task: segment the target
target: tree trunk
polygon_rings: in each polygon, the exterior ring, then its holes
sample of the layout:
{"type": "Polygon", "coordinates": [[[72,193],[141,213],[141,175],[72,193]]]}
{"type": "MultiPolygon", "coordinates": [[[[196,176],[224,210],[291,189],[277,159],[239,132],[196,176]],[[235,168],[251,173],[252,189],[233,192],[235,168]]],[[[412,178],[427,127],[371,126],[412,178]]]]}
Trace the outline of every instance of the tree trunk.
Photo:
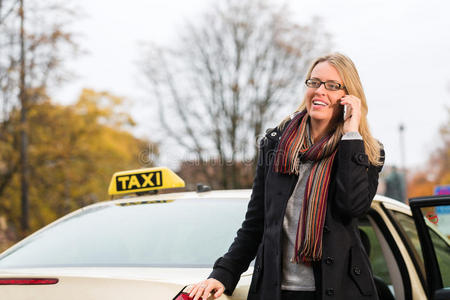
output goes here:
{"type": "Polygon", "coordinates": [[[19,96],[21,104],[21,113],[20,126],[21,130],[20,139],[20,153],[21,175],[21,209],[22,215],[21,222],[22,230],[25,231],[29,228],[28,216],[29,212],[29,196],[28,192],[29,178],[28,155],[28,143],[27,120],[27,111],[28,105],[27,100],[25,80],[25,53],[24,42],[25,38],[24,27],[24,13],[23,0],[20,0],[20,7],[19,11],[20,19],[20,92],[19,96]]]}

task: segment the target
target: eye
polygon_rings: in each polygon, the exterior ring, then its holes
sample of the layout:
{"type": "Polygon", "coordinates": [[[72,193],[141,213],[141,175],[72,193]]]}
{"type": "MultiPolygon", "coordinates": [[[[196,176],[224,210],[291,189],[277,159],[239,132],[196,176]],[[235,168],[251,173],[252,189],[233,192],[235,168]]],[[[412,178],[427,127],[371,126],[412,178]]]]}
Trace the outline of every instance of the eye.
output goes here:
{"type": "Polygon", "coordinates": [[[320,80],[316,79],[310,79],[306,81],[306,85],[309,87],[314,88],[318,88],[320,86],[321,82],[320,80]]]}
{"type": "Polygon", "coordinates": [[[341,88],[341,84],[331,81],[327,81],[329,82],[326,82],[326,88],[330,90],[339,90],[341,88]]]}

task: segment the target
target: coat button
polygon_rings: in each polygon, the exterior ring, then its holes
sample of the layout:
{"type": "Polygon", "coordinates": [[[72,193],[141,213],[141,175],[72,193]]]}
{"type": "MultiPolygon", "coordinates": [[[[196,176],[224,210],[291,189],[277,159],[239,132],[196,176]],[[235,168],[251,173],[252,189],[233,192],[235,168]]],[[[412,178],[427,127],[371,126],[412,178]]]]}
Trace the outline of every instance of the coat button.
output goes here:
{"type": "Polygon", "coordinates": [[[326,264],[329,265],[333,264],[334,260],[334,257],[327,257],[325,261],[326,264]]]}
{"type": "Polygon", "coordinates": [[[361,270],[358,266],[354,266],[353,269],[353,273],[358,276],[361,274],[361,270]]]}
{"type": "Polygon", "coordinates": [[[332,296],[336,293],[335,292],[333,288],[329,288],[328,290],[327,288],[325,292],[327,296],[332,296]]]}
{"type": "Polygon", "coordinates": [[[260,270],[260,266],[258,266],[260,265],[256,266],[256,272],[259,272],[260,270]]]}
{"type": "Polygon", "coordinates": [[[326,233],[330,232],[330,231],[329,227],[325,225],[323,228],[323,232],[326,233]]]}
{"type": "Polygon", "coordinates": [[[277,133],[276,132],[272,132],[271,135],[273,137],[277,135],[277,133]]]}
{"type": "Polygon", "coordinates": [[[368,167],[369,167],[369,165],[368,156],[364,153],[358,153],[353,156],[352,160],[358,164],[361,165],[368,167]]]}

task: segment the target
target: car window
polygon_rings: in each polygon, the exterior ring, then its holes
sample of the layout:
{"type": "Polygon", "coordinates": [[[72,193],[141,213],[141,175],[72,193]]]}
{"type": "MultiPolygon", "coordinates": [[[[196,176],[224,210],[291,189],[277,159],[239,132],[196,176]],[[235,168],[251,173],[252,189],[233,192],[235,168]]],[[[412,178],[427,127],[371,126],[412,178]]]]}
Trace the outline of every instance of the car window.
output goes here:
{"type": "Polygon", "coordinates": [[[426,278],[422,250],[417,230],[414,221],[413,217],[403,213],[393,210],[389,210],[399,226],[399,230],[402,235],[407,246],[410,254],[415,261],[423,278],[426,278]]]}
{"type": "Polygon", "coordinates": [[[370,244],[369,258],[373,272],[375,284],[380,299],[410,299],[411,295],[411,290],[417,287],[412,287],[409,276],[404,276],[407,271],[407,267],[404,261],[401,257],[402,253],[400,251],[397,238],[393,236],[385,219],[378,210],[371,210],[369,214],[359,219],[359,229],[365,233],[361,235],[362,244],[367,248],[364,241],[364,234],[368,237],[370,244]]]}
{"type": "Polygon", "coordinates": [[[449,240],[450,232],[450,206],[440,206],[436,207],[427,207],[421,208],[422,213],[428,226],[428,231],[430,235],[434,248],[442,279],[443,285],[445,287],[450,287],[450,238],[449,240]]]}
{"type": "MultiPolygon", "coordinates": [[[[370,242],[369,258],[373,271],[374,276],[381,278],[387,285],[392,285],[388,270],[386,261],[384,257],[382,252],[381,247],[375,234],[373,227],[369,225],[370,226],[361,226],[359,227],[367,236],[370,242]]],[[[367,248],[366,251],[367,253],[367,248]]]]}
{"type": "MultiPolygon", "coordinates": [[[[449,206],[443,206],[439,207],[429,207],[421,208],[436,254],[441,273],[444,287],[450,287],[450,246],[448,237],[450,234],[450,221],[449,217],[450,210],[449,206]]],[[[414,258],[418,261],[422,273],[424,277],[426,276],[424,269],[424,259],[416,226],[412,217],[408,215],[395,211],[391,211],[393,216],[400,225],[403,235],[407,237],[407,243],[412,250],[414,258]]]]}
{"type": "Polygon", "coordinates": [[[431,238],[433,243],[437,258],[441,273],[444,288],[445,287],[450,287],[450,249],[448,241],[449,240],[445,241],[442,236],[439,235],[435,232],[429,229],[431,238]]]}
{"type": "Polygon", "coordinates": [[[383,299],[391,299],[395,296],[398,296],[398,299],[402,299],[403,291],[403,286],[399,269],[396,263],[385,237],[372,216],[365,216],[359,219],[359,229],[362,243],[369,257],[369,260],[371,265],[378,294],[383,299]],[[392,276],[397,279],[394,281],[392,276]]]}
{"type": "Polygon", "coordinates": [[[233,240],[243,220],[247,204],[246,199],[203,199],[157,201],[129,203],[120,205],[114,204],[90,208],[42,231],[28,240],[6,256],[0,257],[0,268],[11,267],[93,266],[150,266],[173,267],[210,267],[218,257],[224,254],[233,240]]]}

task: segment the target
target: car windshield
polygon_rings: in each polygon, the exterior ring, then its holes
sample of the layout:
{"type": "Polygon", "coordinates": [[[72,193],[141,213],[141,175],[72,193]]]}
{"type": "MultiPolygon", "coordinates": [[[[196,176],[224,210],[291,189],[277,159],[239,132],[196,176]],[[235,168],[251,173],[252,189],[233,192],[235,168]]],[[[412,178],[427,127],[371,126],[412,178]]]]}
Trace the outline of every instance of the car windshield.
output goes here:
{"type": "Polygon", "coordinates": [[[210,267],[216,259],[225,253],[232,241],[244,218],[247,203],[245,199],[210,199],[192,199],[156,201],[116,204],[87,208],[82,212],[72,216],[61,222],[47,228],[20,245],[11,252],[0,258],[0,268],[45,267],[78,267],[82,266],[111,267],[127,266],[134,267],[146,266],[161,267],[210,267]]]}

